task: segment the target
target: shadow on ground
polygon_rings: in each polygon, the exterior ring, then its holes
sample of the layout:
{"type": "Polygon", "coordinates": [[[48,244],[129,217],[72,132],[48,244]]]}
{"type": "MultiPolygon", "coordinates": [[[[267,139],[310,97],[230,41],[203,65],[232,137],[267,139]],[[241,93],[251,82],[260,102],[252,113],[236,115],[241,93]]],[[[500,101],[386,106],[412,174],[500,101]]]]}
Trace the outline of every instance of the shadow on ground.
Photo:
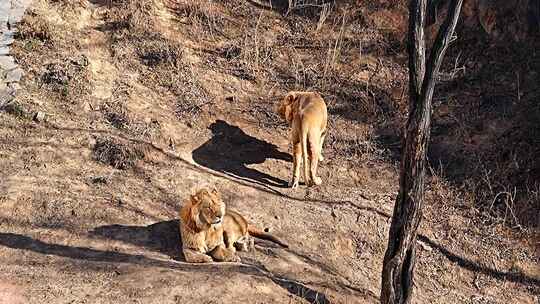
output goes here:
{"type": "Polygon", "coordinates": [[[165,254],[176,260],[184,260],[183,256],[180,249],[182,245],[179,233],[179,220],[170,220],[166,221],[157,222],[151,225],[145,226],[132,226],[115,224],[111,225],[100,226],[89,232],[91,236],[104,238],[123,242],[134,245],[165,254]]]}
{"type": "Polygon", "coordinates": [[[212,138],[192,152],[193,160],[198,164],[213,170],[242,179],[264,185],[268,185],[278,187],[285,187],[287,182],[281,179],[255,169],[249,168],[248,165],[264,163],[268,159],[274,159],[288,161],[292,161],[292,157],[287,153],[279,151],[277,146],[268,142],[256,138],[247,134],[240,128],[230,124],[222,120],[217,120],[208,127],[212,132],[212,138]]]}
{"type": "MultiPolygon", "coordinates": [[[[10,233],[0,233],[0,246],[15,249],[30,251],[47,255],[51,255],[90,262],[125,263],[186,271],[193,271],[211,273],[224,273],[228,271],[236,271],[244,274],[268,278],[291,294],[305,299],[312,303],[326,304],[330,302],[325,294],[310,288],[301,282],[273,274],[265,268],[255,264],[223,263],[195,264],[161,260],[143,256],[111,251],[99,250],[86,247],[75,247],[44,242],[27,236],[10,233]]],[[[174,238],[170,228],[177,225],[179,221],[171,221],[161,222],[145,227],[131,227],[114,225],[97,228],[95,233],[109,236],[115,232],[121,235],[112,237],[123,241],[128,233],[130,242],[137,242],[144,246],[148,246],[152,248],[169,249],[174,238]],[[168,238],[163,248],[159,247],[160,242],[152,243],[147,236],[163,231],[168,238]]]]}

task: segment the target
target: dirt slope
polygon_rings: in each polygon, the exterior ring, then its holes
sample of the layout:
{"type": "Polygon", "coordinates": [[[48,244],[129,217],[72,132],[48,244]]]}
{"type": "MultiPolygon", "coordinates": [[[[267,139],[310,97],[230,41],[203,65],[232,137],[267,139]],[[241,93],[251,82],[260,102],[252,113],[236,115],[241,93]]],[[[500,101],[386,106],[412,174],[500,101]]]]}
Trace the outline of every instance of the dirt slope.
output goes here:
{"type": "MultiPolygon", "coordinates": [[[[400,38],[387,30],[404,22],[404,7],[349,3],[329,7],[326,21],[319,10],[296,10],[286,14],[249,1],[36,1],[20,26],[14,52],[26,73],[18,95],[7,111],[0,112],[0,261],[0,303],[349,303],[378,303],[381,266],[397,182],[395,146],[397,135],[387,130],[402,122],[405,109],[406,63],[400,38]],[[180,256],[177,215],[182,202],[195,187],[215,183],[227,204],[261,227],[268,227],[292,246],[286,250],[261,241],[253,252],[241,253],[242,264],[190,265],[180,256]],[[291,169],[285,126],[272,111],[281,94],[295,88],[320,90],[328,101],[331,127],[321,168],[323,186],[294,190],[283,188],[291,169]],[[39,123],[31,119],[38,110],[46,115],[39,123]]],[[[537,303],[540,283],[535,232],[510,230],[504,223],[484,224],[475,209],[452,184],[433,172],[427,194],[429,198],[419,240],[415,303],[537,303]]]]}

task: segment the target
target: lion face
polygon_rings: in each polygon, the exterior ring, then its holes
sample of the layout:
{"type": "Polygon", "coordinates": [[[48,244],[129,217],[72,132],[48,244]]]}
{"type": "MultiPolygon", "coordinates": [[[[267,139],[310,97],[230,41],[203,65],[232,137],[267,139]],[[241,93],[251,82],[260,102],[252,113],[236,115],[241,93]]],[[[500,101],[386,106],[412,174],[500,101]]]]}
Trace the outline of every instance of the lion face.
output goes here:
{"type": "Polygon", "coordinates": [[[206,189],[200,189],[196,194],[191,196],[193,203],[199,216],[195,215],[197,220],[203,224],[212,225],[217,225],[221,223],[225,214],[225,204],[222,200],[220,195],[216,189],[209,191],[206,189]]]}

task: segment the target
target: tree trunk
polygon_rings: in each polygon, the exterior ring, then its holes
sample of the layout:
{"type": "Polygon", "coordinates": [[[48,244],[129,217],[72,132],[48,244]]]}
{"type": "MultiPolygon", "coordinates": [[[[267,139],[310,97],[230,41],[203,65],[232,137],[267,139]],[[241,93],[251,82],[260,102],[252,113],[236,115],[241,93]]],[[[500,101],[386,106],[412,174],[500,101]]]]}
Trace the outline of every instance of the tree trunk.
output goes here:
{"type": "Polygon", "coordinates": [[[388,244],[383,263],[381,295],[381,303],[385,304],[396,303],[410,303],[414,276],[414,270],[416,259],[415,250],[417,231],[422,215],[422,208],[424,197],[425,162],[430,134],[431,113],[432,109],[431,102],[436,78],[446,49],[451,39],[457,23],[463,0],[452,0],[449,6],[447,17],[437,35],[426,68],[424,27],[425,23],[426,0],[410,0],[409,29],[409,115],[402,147],[402,153],[400,177],[400,188],[395,204],[389,234],[388,244]]]}

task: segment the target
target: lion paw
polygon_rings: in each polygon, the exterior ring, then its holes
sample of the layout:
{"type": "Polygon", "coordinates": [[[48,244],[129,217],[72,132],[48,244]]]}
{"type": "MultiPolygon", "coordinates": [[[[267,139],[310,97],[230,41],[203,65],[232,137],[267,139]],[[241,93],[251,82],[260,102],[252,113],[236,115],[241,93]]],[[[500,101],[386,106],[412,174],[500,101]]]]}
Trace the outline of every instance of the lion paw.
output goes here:
{"type": "Polygon", "coordinates": [[[193,263],[209,263],[213,262],[213,258],[205,254],[185,254],[185,256],[186,262],[193,263]]]}
{"type": "Polygon", "coordinates": [[[294,189],[298,187],[299,185],[299,181],[297,180],[294,180],[290,181],[288,185],[289,185],[290,188],[294,189]]]}

